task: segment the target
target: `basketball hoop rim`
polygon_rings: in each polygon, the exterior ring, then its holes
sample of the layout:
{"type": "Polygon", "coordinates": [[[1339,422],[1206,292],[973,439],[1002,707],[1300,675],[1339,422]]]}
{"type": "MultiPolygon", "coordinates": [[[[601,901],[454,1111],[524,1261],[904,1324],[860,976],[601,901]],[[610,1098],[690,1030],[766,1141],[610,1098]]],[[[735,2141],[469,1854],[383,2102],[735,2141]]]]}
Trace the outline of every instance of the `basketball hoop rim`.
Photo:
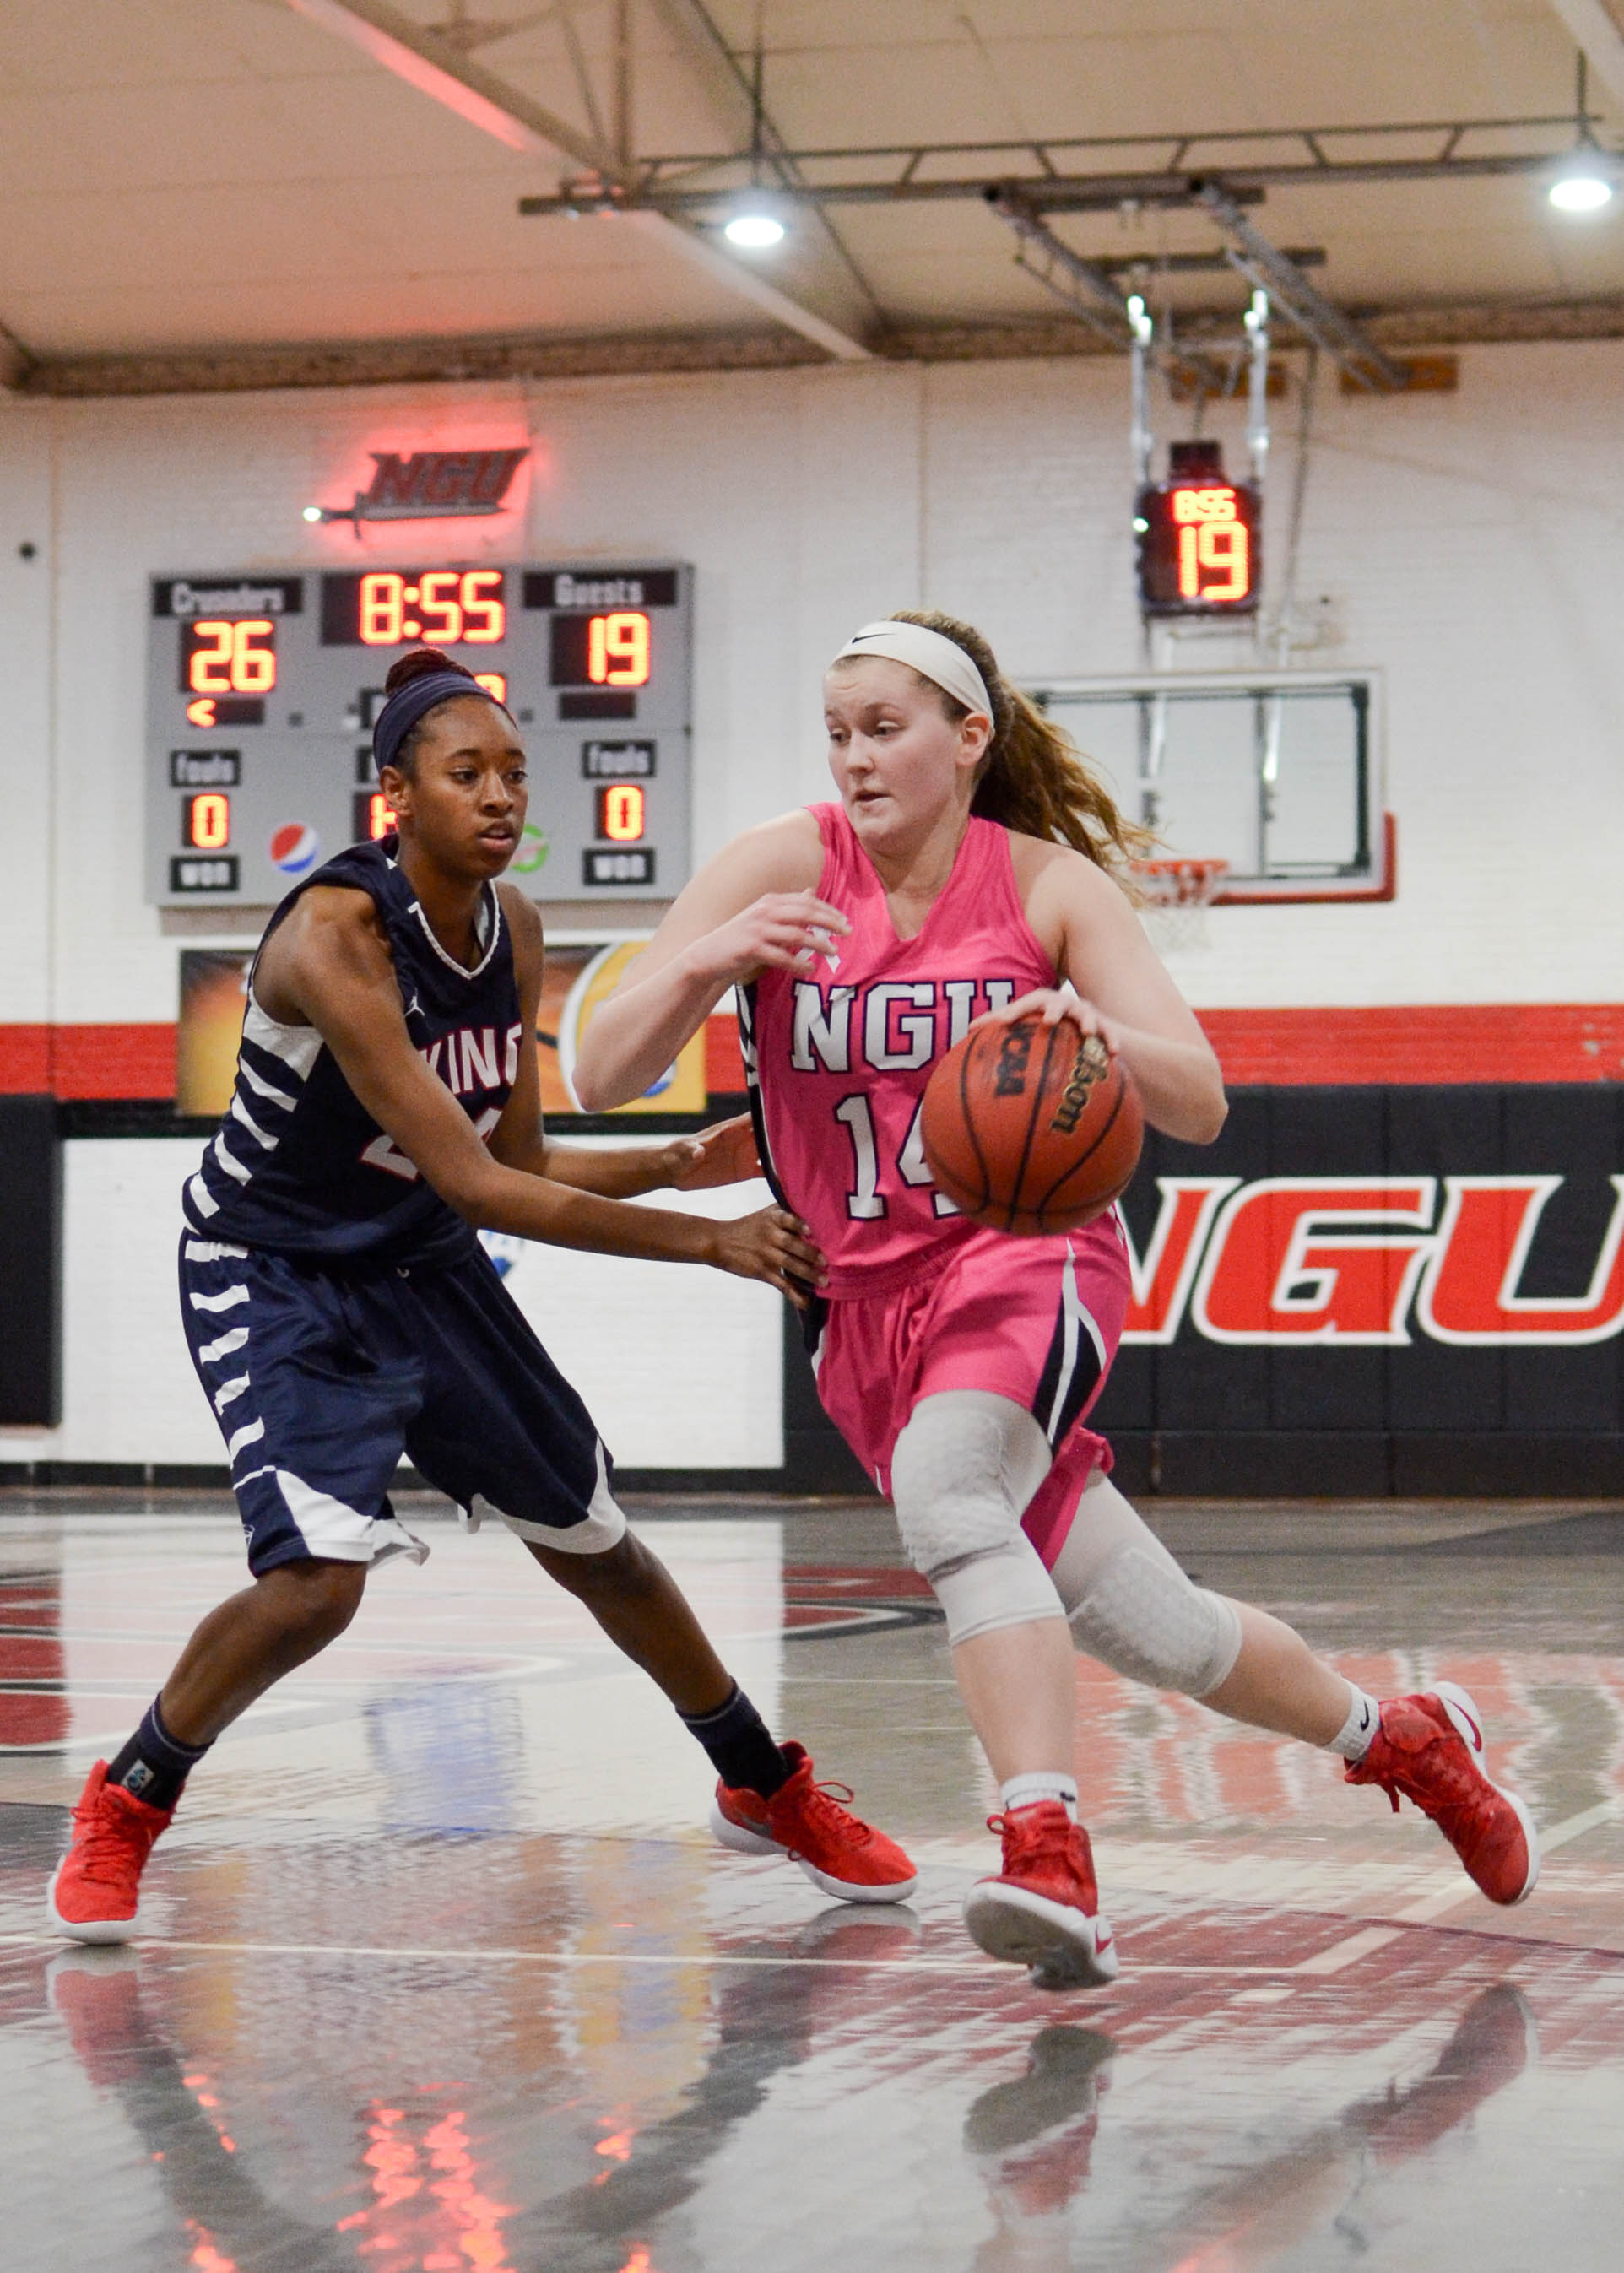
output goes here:
{"type": "Polygon", "coordinates": [[[1148,908],[1191,908],[1210,906],[1230,867],[1227,858],[1199,856],[1168,856],[1132,860],[1130,870],[1148,908]]]}

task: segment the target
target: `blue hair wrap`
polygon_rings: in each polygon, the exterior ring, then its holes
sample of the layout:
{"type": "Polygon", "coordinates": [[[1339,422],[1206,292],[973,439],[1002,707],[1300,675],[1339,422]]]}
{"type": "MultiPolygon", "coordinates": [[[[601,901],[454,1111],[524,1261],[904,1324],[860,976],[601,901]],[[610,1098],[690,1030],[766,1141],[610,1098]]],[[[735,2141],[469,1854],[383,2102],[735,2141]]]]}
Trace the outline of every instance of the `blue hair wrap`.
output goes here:
{"type": "Polygon", "coordinates": [[[496,703],[496,698],[485,688],[462,672],[447,670],[424,673],[408,681],[389,696],[378,715],[372,731],[372,756],[377,773],[397,763],[400,748],[410,731],[430,710],[448,700],[471,698],[496,703]]]}

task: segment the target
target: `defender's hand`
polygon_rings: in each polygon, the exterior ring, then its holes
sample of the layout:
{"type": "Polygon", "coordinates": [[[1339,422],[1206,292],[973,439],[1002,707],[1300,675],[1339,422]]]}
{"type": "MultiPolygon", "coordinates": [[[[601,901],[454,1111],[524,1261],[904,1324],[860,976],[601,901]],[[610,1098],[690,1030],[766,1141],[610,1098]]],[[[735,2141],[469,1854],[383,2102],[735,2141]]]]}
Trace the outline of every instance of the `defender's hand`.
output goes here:
{"type": "Polygon", "coordinates": [[[665,1171],[661,1181],[668,1187],[682,1190],[694,1190],[748,1180],[762,1174],[751,1118],[748,1113],[709,1127],[695,1136],[674,1139],[660,1155],[665,1171]]]}
{"type": "Polygon", "coordinates": [[[825,1281],[824,1258],[810,1240],[809,1228],[787,1212],[773,1205],[736,1220],[714,1222],[713,1250],[709,1259],[718,1268],[745,1278],[763,1279],[778,1288],[800,1310],[806,1308],[812,1292],[825,1281]]]}
{"type": "Polygon", "coordinates": [[[729,984],[766,966],[808,973],[818,957],[831,958],[839,939],[850,933],[849,921],[840,911],[808,889],[796,892],[766,894],[697,944],[707,967],[720,983],[729,984]]]}
{"type": "Polygon", "coordinates": [[[1114,1059],[1119,1053],[1123,1029],[1067,984],[1058,988],[1034,990],[1001,1009],[987,1013],[974,1022],[972,1028],[989,1023],[1011,1024],[1026,1016],[1038,1015],[1045,1026],[1052,1026],[1064,1018],[1071,1018],[1086,1036],[1097,1035],[1114,1059]]]}

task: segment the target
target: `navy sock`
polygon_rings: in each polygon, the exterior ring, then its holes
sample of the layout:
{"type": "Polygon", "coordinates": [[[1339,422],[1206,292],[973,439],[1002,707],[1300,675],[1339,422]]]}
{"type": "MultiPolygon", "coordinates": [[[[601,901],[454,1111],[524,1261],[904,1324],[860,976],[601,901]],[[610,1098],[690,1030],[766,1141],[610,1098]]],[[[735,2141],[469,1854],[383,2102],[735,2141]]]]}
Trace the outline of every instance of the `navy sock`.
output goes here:
{"type": "Polygon", "coordinates": [[[190,1772],[211,1747],[184,1745],[169,1732],[162,1721],[156,1698],[138,1729],[109,1767],[107,1783],[119,1785],[147,1804],[167,1812],[176,1805],[190,1772]]]}
{"type": "Polygon", "coordinates": [[[749,1699],[736,1684],[725,1705],[706,1715],[679,1715],[704,1749],[723,1782],[733,1789],[748,1789],[763,1799],[771,1799],[788,1781],[792,1771],[749,1699]]]}

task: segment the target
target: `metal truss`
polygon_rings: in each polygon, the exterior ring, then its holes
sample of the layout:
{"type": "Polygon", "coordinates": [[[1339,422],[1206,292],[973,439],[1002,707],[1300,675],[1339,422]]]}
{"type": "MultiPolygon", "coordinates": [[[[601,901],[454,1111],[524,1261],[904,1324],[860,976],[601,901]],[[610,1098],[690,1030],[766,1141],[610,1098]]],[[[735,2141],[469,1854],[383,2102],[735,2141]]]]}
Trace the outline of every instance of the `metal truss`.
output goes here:
{"type": "MultiPolygon", "coordinates": [[[[1233,243],[1227,250],[1229,262],[1260,290],[1306,339],[1327,352],[1357,385],[1370,391],[1397,391],[1405,386],[1405,372],[1350,319],[1320,295],[1290,256],[1274,246],[1225,191],[1208,182],[1199,191],[1199,203],[1233,243]]],[[[1125,351],[1136,342],[1136,328],[1116,274],[1076,252],[1058,237],[1018,190],[1006,185],[989,193],[988,202],[1021,240],[1016,263],[1072,310],[1073,314],[1110,346],[1125,351]]],[[[1212,394],[1229,392],[1235,373],[1218,371],[1210,356],[1158,341],[1153,348],[1143,342],[1151,359],[1176,384],[1212,394]]]]}
{"type": "MultiPolygon", "coordinates": [[[[1567,112],[1515,117],[1422,121],[1282,129],[1264,132],[1143,135],[775,151],[775,197],[817,204],[891,204],[979,199],[1007,185],[1038,213],[1114,209],[1122,205],[1188,206],[1212,179],[1242,202],[1256,203],[1267,188],[1453,181],[1542,172],[1571,149],[1578,120],[1567,112]]],[[[633,185],[600,181],[566,186],[558,196],[524,198],[520,211],[538,214],[630,201],[665,213],[702,215],[750,180],[748,152],[643,157],[633,185]]]]}
{"type": "Polygon", "coordinates": [[[1406,374],[1354,321],[1320,294],[1289,257],[1274,246],[1222,189],[1208,182],[1199,191],[1199,203],[1233,243],[1229,256],[1233,264],[1286,315],[1299,332],[1330,356],[1352,382],[1369,392],[1401,391],[1406,374]]]}

